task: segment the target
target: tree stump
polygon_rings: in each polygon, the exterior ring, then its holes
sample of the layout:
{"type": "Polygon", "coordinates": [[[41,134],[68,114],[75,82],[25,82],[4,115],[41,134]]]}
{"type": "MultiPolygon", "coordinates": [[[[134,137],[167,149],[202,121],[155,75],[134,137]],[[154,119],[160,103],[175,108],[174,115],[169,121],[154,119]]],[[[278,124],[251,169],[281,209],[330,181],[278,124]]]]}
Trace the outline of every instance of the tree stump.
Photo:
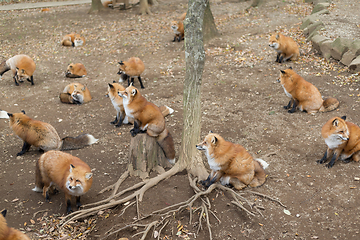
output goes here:
{"type": "Polygon", "coordinates": [[[129,167],[131,176],[137,176],[143,179],[149,177],[149,173],[153,170],[157,171],[160,173],[164,172],[164,168],[170,168],[172,165],[168,161],[164,154],[163,150],[161,148],[158,144],[155,138],[150,136],[146,134],[139,134],[131,138],[129,159],[130,165],[129,167]]]}

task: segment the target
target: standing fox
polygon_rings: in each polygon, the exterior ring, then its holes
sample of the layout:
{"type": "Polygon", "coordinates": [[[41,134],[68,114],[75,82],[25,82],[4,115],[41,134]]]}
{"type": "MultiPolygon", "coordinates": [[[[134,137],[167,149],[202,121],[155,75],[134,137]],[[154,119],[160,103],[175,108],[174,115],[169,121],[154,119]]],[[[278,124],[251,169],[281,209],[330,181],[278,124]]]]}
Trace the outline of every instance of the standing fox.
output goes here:
{"type": "Polygon", "coordinates": [[[76,47],[81,46],[85,44],[85,38],[80,35],[81,34],[72,33],[64,36],[61,42],[61,45],[65,46],[69,46],[76,47]]]}
{"type": "Polygon", "coordinates": [[[228,185],[230,184],[239,190],[244,188],[248,185],[252,187],[257,187],[262,185],[266,180],[266,175],[264,169],[268,168],[268,164],[264,161],[260,159],[253,159],[251,155],[240,145],[225,141],[221,136],[211,132],[205,137],[204,141],[196,145],[197,149],[205,152],[209,165],[212,171],[206,180],[201,183],[206,187],[207,187],[220,180],[222,185],[228,185]]]}
{"type": "Polygon", "coordinates": [[[300,55],[299,50],[299,48],[297,44],[292,38],[288,37],[285,36],[279,33],[280,34],[275,34],[271,36],[269,42],[269,46],[274,49],[277,53],[277,55],[276,62],[281,63],[286,61],[289,59],[293,61],[294,61],[298,59],[300,55]]]}
{"type": "Polygon", "coordinates": [[[30,149],[31,145],[39,148],[44,151],[55,150],[68,150],[79,149],[97,142],[99,140],[88,134],[82,134],[75,138],[71,137],[66,137],[61,140],[53,126],[47,123],[32,119],[26,115],[24,111],[20,113],[7,113],[10,119],[9,123],[10,127],[18,137],[22,139],[24,142],[21,152],[17,153],[17,156],[21,156],[30,149]]]}
{"type": "Polygon", "coordinates": [[[16,81],[23,82],[24,77],[28,80],[27,81],[31,82],[31,85],[34,85],[33,76],[33,74],[36,68],[36,66],[33,60],[33,59],[26,55],[17,55],[5,61],[3,61],[0,65],[0,78],[6,72],[10,70],[12,70],[13,76],[16,86],[19,86],[19,83],[16,81]]]}
{"type": "Polygon", "coordinates": [[[0,240],[30,240],[30,238],[26,235],[18,230],[8,227],[6,221],[5,217],[7,212],[7,210],[2,210],[0,216],[0,240]]]}
{"type": "Polygon", "coordinates": [[[120,64],[118,74],[121,75],[119,82],[124,82],[127,78],[128,84],[130,87],[130,83],[129,78],[131,78],[131,83],[134,84],[134,77],[138,77],[139,83],[140,81],[141,88],[144,88],[140,75],[142,74],[145,68],[143,63],[142,60],[136,57],[132,57],[127,61],[120,61],[119,64],[120,64]],[[125,79],[123,79],[123,76],[125,76],[125,79]]]}
{"type": "Polygon", "coordinates": [[[186,13],[183,13],[179,19],[179,21],[172,21],[171,24],[171,28],[173,31],[175,35],[173,41],[174,43],[177,39],[179,42],[184,39],[184,29],[183,20],[185,19],[186,15],[186,13]]]}
{"type": "Polygon", "coordinates": [[[67,208],[67,214],[72,212],[71,205],[71,196],[76,196],[76,205],[79,209],[81,205],[80,200],[80,196],[84,195],[91,187],[93,179],[90,167],[84,162],[78,158],[67,153],[59,151],[50,151],[43,154],[38,161],[36,165],[35,187],[33,191],[42,193],[48,203],[50,201],[49,190],[52,184],[54,184],[60,188],[65,194],[65,200],[67,208]]]}
{"type": "MultiPolygon", "coordinates": [[[[115,124],[116,127],[120,127],[122,124],[126,124],[131,123],[132,125],[134,121],[133,117],[129,119],[125,112],[125,110],[123,104],[123,99],[118,94],[119,91],[123,91],[126,89],[120,84],[116,83],[110,84],[109,82],[108,86],[108,90],[106,95],[105,96],[110,98],[111,101],[117,113],[116,117],[114,121],[110,122],[111,124],[115,124]]],[[[165,117],[168,115],[173,114],[174,110],[167,106],[160,106],[159,108],[163,116],[165,117]]]]}
{"type": "Polygon", "coordinates": [[[350,122],[345,121],[347,116],[340,117],[335,117],[326,122],[322,129],[321,133],[328,147],[322,159],[316,161],[321,164],[326,162],[331,155],[331,160],[326,166],[331,169],[335,163],[335,161],[339,159],[346,162],[350,162],[352,160],[358,162],[360,159],[360,127],[350,122]]]}
{"type": "Polygon", "coordinates": [[[81,78],[87,75],[87,72],[84,65],[80,63],[76,63],[76,64],[71,63],[67,68],[67,71],[65,72],[65,76],[69,78],[81,78]]]}
{"type": "Polygon", "coordinates": [[[165,156],[171,164],[175,164],[175,149],[173,139],[170,133],[165,126],[165,120],[163,115],[160,109],[156,105],[152,103],[147,101],[141,94],[138,89],[130,85],[123,91],[118,92],[119,96],[123,98],[123,104],[125,111],[126,115],[134,119],[134,128],[130,132],[134,138],[138,133],[147,133],[150,137],[155,137],[158,143],[164,152],[165,156]]]}
{"type": "Polygon", "coordinates": [[[64,88],[63,93],[60,94],[60,101],[64,103],[77,104],[81,104],[89,102],[92,98],[90,92],[87,87],[79,83],[71,83],[64,88]]]}
{"type": "Polygon", "coordinates": [[[310,83],[305,80],[294,71],[290,68],[285,70],[280,70],[280,79],[276,81],[280,82],[283,88],[286,95],[291,98],[287,106],[284,106],[285,109],[289,109],[293,103],[292,109],[287,112],[292,113],[296,111],[296,108],[300,109],[300,111],[305,111],[309,114],[313,114],[317,112],[326,112],[334,110],[339,106],[339,101],[334,98],[328,98],[323,100],[319,91],[314,85],[310,83]]]}

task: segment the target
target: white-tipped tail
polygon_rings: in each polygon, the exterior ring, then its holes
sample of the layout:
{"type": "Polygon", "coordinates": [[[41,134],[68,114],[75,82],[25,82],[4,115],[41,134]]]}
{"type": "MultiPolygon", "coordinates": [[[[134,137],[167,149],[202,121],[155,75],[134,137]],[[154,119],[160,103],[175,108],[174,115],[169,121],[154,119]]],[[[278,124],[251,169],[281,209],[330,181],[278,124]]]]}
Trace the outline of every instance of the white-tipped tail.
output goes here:
{"type": "Polygon", "coordinates": [[[171,114],[175,111],[173,109],[165,105],[165,107],[169,110],[169,114],[171,114]]]}
{"type": "Polygon", "coordinates": [[[2,110],[0,110],[0,119],[8,119],[9,117],[6,111],[2,110]]]}
{"type": "Polygon", "coordinates": [[[87,135],[89,139],[88,145],[91,145],[97,142],[99,140],[95,138],[90,134],[87,134],[87,135]]]}
{"type": "Polygon", "coordinates": [[[168,160],[171,164],[175,164],[176,161],[175,158],[173,159],[168,159],[168,160]]]}
{"type": "Polygon", "coordinates": [[[34,186],[36,187],[32,189],[32,191],[37,192],[43,192],[43,189],[42,189],[37,186],[34,186]]]}
{"type": "Polygon", "coordinates": [[[256,159],[254,160],[258,161],[265,171],[265,169],[270,165],[268,163],[261,159],[256,159]]]}

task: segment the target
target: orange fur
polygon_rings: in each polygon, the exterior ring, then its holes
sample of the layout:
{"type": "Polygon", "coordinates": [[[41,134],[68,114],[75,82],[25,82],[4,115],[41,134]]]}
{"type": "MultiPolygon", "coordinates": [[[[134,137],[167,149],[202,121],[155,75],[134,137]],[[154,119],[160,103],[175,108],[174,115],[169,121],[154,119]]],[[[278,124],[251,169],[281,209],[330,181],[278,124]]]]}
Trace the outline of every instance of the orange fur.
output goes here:
{"type": "Polygon", "coordinates": [[[5,217],[6,215],[6,210],[2,210],[0,214],[0,240],[30,240],[30,238],[26,235],[18,230],[8,227],[7,224],[5,217]]]}
{"type": "Polygon", "coordinates": [[[73,33],[72,33],[64,36],[61,42],[61,45],[66,46],[71,46],[75,47],[84,45],[85,43],[85,38],[79,34],[73,33]]]}
{"type": "Polygon", "coordinates": [[[308,82],[290,68],[280,72],[280,82],[284,90],[286,95],[291,98],[291,99],[288,105],[283,107],[286,109],[290,108],[292,103],[293,105],[292,109],[288,112],[293,113],[297,108],[302,111],[306,111],[311,114],[318,112],[326,112],[331,111],[335,109],[339,106],[339,102],[334,98],[329,98],[324,101],[321,96],[319,90],[312,84],[308,82]]]}
{"type": "Polygon", "coordinates": [[[174,43],[177,39],[178,41],[179,42],[184,39],[184,26],[182,21],[172,21],[171,24],[171,28],[174,32],[175,35],[173,41],[174,43]]]}
{"type": "Polygon", "coordinates": [[[325,141],[328,147],[322,159],[317,162],[321,163],[321,164],[327,161],[327,159],[331,157],[331,161],[327,165],[328,168],[330,168],[334,165],[336,160],[340,159],[346,162],[352,160],[358,162],[360,159],[360,128],[355,124],[346,121],[346,116],[340,117],[335,117],[328,120],[322,128],[321,134],[325,141]]]}
{"type": "Polygon", "coordinates": [[[106,8],[110,7],[112,5],[112,1],[106,1],[102,3],[105,8],[106,8]],[[110,5],[110,6],[109,6],[109,5],[110,5]]]}
{"type": "Polygon", "coordinates": [[[87,72],[84,65],[80,63],[75,63],[77,64],[72,63],[68,65],[67,70],[65,73],[65,76],[69,78],[79,78],[83,77],[87,75],[87,72]]]}
{"type": "Polygon", "coordinates": [[[80,207],[80,196],[86,193],[91,187],[93,179],[90,167],[80,159],[67,153],[59,151],[50,151],[43,154],[38,161],[36,165],[35,188],[32,190],[38,192],[43,192],[43,196],[49,201],[49,189],[53,183],[60,188],[65,194],[65,200],[67,207],[67,213],[71,212],[71,196],[76,196],[77,207],[80,207]]]}
{"type": "Polygon", "coordinates": [[[57,132],[53,126],[47,123],[32,119],[26,115],[22,112],[20,113],[8,113],[10,119],[9,123],[10,127],[18,137],[22,139],[24,143],[22,151],[17,154],[18,156],[22,155],[29,150],[32,145],[41,149],[45,151],[54,150],[63,150],[78,149],[94,143],[98,140],[91,135],[87,134],[82,134],[75,138],[67,137],[60,139],[57,132]]]}
{"type": "Polygon", "coordinates": [[[126,115],[130,117],[134,118],[134,128],[130,131],[133,137],[140,133],[146,132],[150,136],[155,137],[157,141],[163,150],[167,158],[171,163],[175,163],[175,150],[173,140],[170,132],[166,129],[165,124],[165,120],[160,109],[156,105],[152,103],[147,101],[135,87],[129,86],[123,91],[119,91],[118,93],[123,99],[123,103],[126,115]]]}
{"type": "Polygon", "coordinates": [[[13,57],[5,61],[0,64],[0,77],[6,72],[10,70],[11,70],[13,74],[13,78],[17,86],[19,85],[17,81],[22,82],[24,78],[28,80],[33,85],[34,85],[33,78],[33,74],[36,69],[36,65],[34,61],[29,56],[21,54],[22,55],[16,55],[13,57]]]}
{"type": "Polygon", "coordinates": [[[276,62],[280,62],[278,63],[284,62],[289,59],[293,61],[294,61],[298,59],[300,55],[299,50],[299,48],[297,44],[292,38],[288,37],[285,36],[279,33],[280,34],[275,34],[270,37],[269,42],[269,46],[274,49],[277,53],[277,57],[276,62]]]}
{"type": "MultiPolygon", "coordinates": [[[[142,83],[140,75],[142,74],[145,69],[145,68],[144,64],[142,60],[136,57],[132,57],[126,61],[121,61],[119,62],[120,66],[119,65],[119,70],[118,74],[122,76],[124,74],[125,74],[128,80],[128,85],[130,85],[129,77],[130,79],[131,77],[131,83],[134,83],[134,77],[138,77],[141,87],[141,88],[145,88],[144,87],[142,83]]],[[[121,77],[119,80],[119,82],[123,82],[125,80],[121,77]]]]}
{"type": "Polygon", "coordinates": [[[262,185],[266,180],[266,174],[260,162],[265,163],[267,168],[267,163],[260,159],[254,160],[250,154],[241,145],[232,143],[224,140],[220,135],[210,132],[205,138],[203,142],[202,142],[195,146],[200,150],[204,151],[210,167],[212,171],[207,180],[202,183],[207,187],[216,182],[219,181],[224,185],[232,184],[238,190],[245,188],[248,185],[252,187],[257,187],[262,185]]]}
{"type": "Polygon", "coordinates": [[[64,88],[63,93],[60,94],[60,98],[61,102],[66,103],[72,103],[81,104],[89,102],[92,98],[90,92],[88,88],[82,84],[78,83],[71,83],[64,88]]]}
{"type": "Polygon", "coordinates": [[[74,45],[76,47],[85,45],[85,38],[79,34],[75,34],[74,45]]]}

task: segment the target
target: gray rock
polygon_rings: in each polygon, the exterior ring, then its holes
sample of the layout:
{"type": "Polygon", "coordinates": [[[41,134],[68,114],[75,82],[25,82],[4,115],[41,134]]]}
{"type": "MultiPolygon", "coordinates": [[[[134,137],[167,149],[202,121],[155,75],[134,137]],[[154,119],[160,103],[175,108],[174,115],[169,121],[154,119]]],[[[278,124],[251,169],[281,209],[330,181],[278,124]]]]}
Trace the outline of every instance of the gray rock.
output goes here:
{"type": "Polygon", "coordinates": [[[355,52],[351,50],[348,50],[348,51],[344,53],[340,61],[343,64],[347,66],[349,66],[351,63],[357,56],[355,52]]]}
{"type": "Polygon", "coordinates": [[[325,59],[329,59],[331,56],[331,44],[334,42],[330,40],[326,40],[320,43],[320,51],[322,55],[325,59]]]}
{"type": "Polygon", "coordinates": [[[324,28],[324,26],[323,22],[319,21],[317,22],[316,22],[310,25],[306,28],[305,28],[303,32],[305,36],[308,36],[315,31],[317,31],[321,29],[323,26],[324,28]]]}
{"type": "Polygon", "coordinates": [[[330,4],[328,3],[320,3],[316,5],[315,5],[313,9],[311,14],[313,14],[322,11],[320,10],[325,10],[326,8],[326,11],[328,6],[329,8],[330,4]]]}
{"type": "Polygon", "coordinates": [[[360,56],[359,56],[353,60],[349,66],[349,70],[352,72],[359,72],[360,70],[360,56]]]}
{"type": "Polygon", "coordinates": [[[312,47],[316,50],[321,53],[320,48],[320,44],[325,41],[327,40],[331,40],[330,39],[324,36],[320,35],[316,34],[318,35],[313,36],[311,40],[312,44],[312,47]]]}
{"type": "Polygon", "coordinates": [[[337,60],[341,60],[343,54],[347,51],[348,51],[349,47],[351,46],[352,40],[339,37],[331,44],[331,57],[337,60]]]}
{"type": "Polygon", "coordinates": [[[302,26],[301,24],[300,29],[302,29],[302,30],[308,27],[308,26],[320,21],[319,15],[315,15],[317,14],[313,15],[310,15],[302,20],[302,26]]]}

